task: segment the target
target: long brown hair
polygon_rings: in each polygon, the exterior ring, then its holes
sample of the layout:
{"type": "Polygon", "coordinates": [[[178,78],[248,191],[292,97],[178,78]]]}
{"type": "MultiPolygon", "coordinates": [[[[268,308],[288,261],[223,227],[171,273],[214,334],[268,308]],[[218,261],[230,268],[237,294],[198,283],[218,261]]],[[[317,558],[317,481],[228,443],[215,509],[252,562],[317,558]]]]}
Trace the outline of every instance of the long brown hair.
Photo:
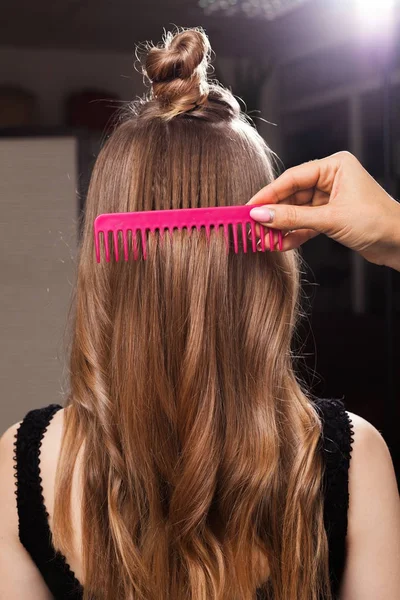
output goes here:
{"type": "Polygon", "coordinates": [[[212,231],[209,245],[204,231],[173,231],[161,244],[157,233],[148,235],[148,259],[96,264],[93,240],[93,221],[99,213],[242,204],[273,177],[271,151],[242,112],[231,92],[206,77],[211,46],[201,28],[166,34],[163,45],[149,49],[144,70],[154,87],[145,98],[132,103],[99,154],[90,183],[78,269],[70,366],[70,388],[57,478],[53,536],[55,547],[66,553],[72,546],[71,489],[74,466],[80,448],[83,452],[82,497],[82,548],[85,600],[253,600],[257,589],[273,600],[313,600],[330,597],[327,540],[323,522],[322,465],[320,450],[321,425],[316,411],[297,381],[292,367],[291,340],[296,323],[299,283],[297,252],[226,252],[224,235],[218,227],[212,231]]]}

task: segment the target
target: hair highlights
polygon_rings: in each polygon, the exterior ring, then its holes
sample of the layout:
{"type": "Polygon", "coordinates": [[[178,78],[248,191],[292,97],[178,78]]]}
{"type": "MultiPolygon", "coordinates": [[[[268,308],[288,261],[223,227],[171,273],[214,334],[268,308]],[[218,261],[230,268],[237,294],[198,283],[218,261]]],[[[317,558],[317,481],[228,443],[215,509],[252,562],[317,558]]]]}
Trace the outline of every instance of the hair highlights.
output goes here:
{"type": "MultiPolygon", "coordinates": [[[[92,223],[99,213],[242,204],[273,178],[270,150],[242,115],[232,94],[213,82],[205,99],[198,70],[191,80],[190,68],[197,70],[208,50],[208,41],[199,30],[178,33],[171,43],[177,79],[184,79],[191,102],[171,118],[176,106],[157,95],[133,104],[102,150],[94,168],[87,201],[83,238],[80,250],[70,366],[71,386],[56,485],[54,544],[61,552],[71,547],[71,484],[75,460],[80,449],[83,454],[82,499],[82,549],[84,565],[85,600],[253,600],[257,588],[273,600],[318,600],[329,597],[328,550],[323,521],[322,464],[319,449],[321,427],[318,415],[296,380],[291,361],[291,340],[296,321],[299,275],[297,253],[225,253],[225,239],[219,230],[212,231],[209,246],[204,232],[175,231],[160,244],[158,235],[148,237],[148,260],[96,264],[92,223]],[[202,102],[196,102],[187,82],[191,81],[202,102]]],[[[167,51],[148,67],[154,82],[171,77],[167,51]]]]}

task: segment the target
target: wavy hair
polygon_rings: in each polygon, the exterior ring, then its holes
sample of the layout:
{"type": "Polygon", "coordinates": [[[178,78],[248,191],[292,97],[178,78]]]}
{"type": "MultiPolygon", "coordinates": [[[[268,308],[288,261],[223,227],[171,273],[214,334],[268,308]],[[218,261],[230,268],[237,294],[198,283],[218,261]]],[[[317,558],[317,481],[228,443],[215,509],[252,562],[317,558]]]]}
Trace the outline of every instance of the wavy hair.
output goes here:
{"type": "Polygon", "coordinates": [[[162,45],[148,49],[145,71],[153,86],[149,94],[131,104],[102,149],[95,164],[88,193],[74,302],[70,372],[70,387],[56,481],[53,539],[56,548],[67,553],[72,546],[71,505],[72,476],[78,452],[82,450],[82,552],[85,600],[249,600],[258,597],[280,600],[317,600],[330,597],[327,539],[323,519],[321,424],[317,412],[295,378],[290,347],[298,312],[299,270],[297,252],[226,252],[223,231],[215,227],[208,244],[205,231],[172,231],[161,244],[157,233],[147,236],[148,259],[96,264],[92,224],[99,213],[242,204],[273,178],[272,152],[242,112],[232,93],[206,77],[210,46],[201,28],[168,33],[162,45]]]}

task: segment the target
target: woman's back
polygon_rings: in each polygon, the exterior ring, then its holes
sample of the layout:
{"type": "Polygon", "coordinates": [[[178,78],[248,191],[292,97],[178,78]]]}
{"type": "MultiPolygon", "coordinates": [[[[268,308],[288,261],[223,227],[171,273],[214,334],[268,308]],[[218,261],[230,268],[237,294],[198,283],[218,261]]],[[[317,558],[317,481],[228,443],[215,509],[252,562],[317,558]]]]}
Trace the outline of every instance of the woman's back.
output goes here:
{"type": "MultiPolygon", "coordinates": [[[[16,440],[15,449],[17,496],[20,540],[35,560],[55,598],[82,598],[79,582],[84,583],[81,551],[81,492],[79,483],[81,471],[81,455],[77,459],[74,470],[72,494],[72,525],[74,533],[74,545],[65,562],[57,553],[52,554],[53,550],[47,542],[46,528],[48,524],[51,531],[54,505],[54,486],[63,428],[64,408],[54,405],[30,412],[22,423],[12,429],[16,440]],[[50,558],[50,565],[45,563],[50,558]],[[48,552],[42,549],[47,547],[48,552]]],[[[350,419],[340,401],[316,401],[324,424],[324,434],[321,447],[326,466],[325,477],[325,521],[329,534],[331,582],[336,595],[342,576],[345,559],[345,541],[347,522],[348,471],[353,433],[354,421],[356,425],[356,443],[363,444],[357,438],[368,432],[368,423],[352,414],[350,419]]],[[[350,468],[350,486],[357,490],[357,478],[350,468]]],[[[369,435],[378,439],[373,429],[369,425],[369,435]]],[[[269,571],[267,564],[263,579],[268,579],[269,571]]],[[[15,523],[15,511],[7,517],[15,523]]],[[[350,522],[350,531],[355,525],[350,522]]],[[[260,593],[259,598],[265,597],[260,593]]]]}

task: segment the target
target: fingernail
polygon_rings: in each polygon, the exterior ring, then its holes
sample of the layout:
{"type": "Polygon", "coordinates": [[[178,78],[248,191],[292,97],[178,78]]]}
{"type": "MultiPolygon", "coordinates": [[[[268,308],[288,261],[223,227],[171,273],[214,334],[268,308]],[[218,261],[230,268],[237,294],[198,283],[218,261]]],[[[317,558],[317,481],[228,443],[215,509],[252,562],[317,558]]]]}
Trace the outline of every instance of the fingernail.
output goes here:
{"type": "Polygon", "coordinates": [[[261,222],[267,223],[272,222],[275,215],[275,211],[274,210],[264,206],[262,207],[257,207],[251,210],[249,214],[251,218],[252,218],[261,222]]]}

